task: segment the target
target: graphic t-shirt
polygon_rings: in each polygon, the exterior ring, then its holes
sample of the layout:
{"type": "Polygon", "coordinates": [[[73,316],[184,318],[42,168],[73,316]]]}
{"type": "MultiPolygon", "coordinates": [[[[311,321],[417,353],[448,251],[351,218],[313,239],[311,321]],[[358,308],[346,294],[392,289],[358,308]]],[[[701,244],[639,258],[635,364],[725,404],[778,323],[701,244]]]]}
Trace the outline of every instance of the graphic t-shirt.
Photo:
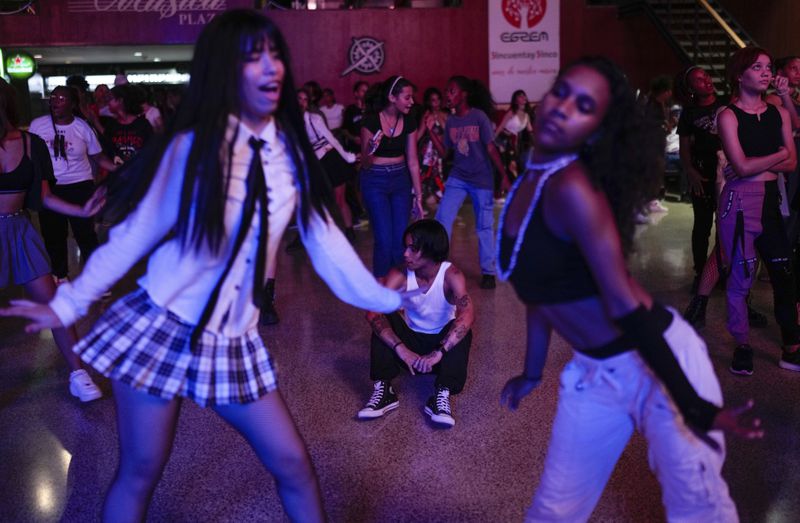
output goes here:
{"type": "Polygon", "coordinates": [[[487,148],[488,144],[493,140],[494,133],[489,118],[480,110],[473,108],[464,116],[452,115],[447,119],[444,134],[445,146],[454,150],[453,167],[449,175],[483,189],[493,189],[494,183],[492,170],[487,148]]]}
{"type": "Polygon", "coordinates": [[[47,146],[51,159],[57,185],[64,185],[73,184],[93,179],[93,171],[89,156],[100,153],[102,149],[94,130],[81,118],[75,117],[69,125],[54,125],[50,114],[36,118],[31,122],[29,131],[43,139],[47,146]]]}
{"type": "Polygon", "coordinates": [[[153,133],[153,128],[146,118],[140,116],[131,123],[126,125],[120,123],[114,119],[103,119],[102,123],[105,129],[104,136],[112,148],[113,156],[117,157],[126,163],[132,159],[144,146],[153,133]]]}
{"type": "Polygon", "coordinates": [[[677,132],[680,137],[688,137],[692,138],[691,152],[693,160],[697,167],[708,169],[716,169],[717,151],[721,149],[721,142],[717,132],[717,114],[720,108],[726,105],[726,102],[717,98],[714,103],[706,106],[688,106],[684,108],[679,119],[677,132]]]}

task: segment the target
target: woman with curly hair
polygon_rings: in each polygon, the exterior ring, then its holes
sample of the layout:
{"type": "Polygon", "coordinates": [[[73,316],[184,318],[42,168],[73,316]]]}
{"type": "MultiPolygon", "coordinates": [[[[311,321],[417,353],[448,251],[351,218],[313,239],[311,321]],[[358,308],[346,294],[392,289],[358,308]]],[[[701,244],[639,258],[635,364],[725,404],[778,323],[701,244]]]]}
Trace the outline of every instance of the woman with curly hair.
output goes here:
{"type": "Polygon", "coordinates": [[[731,373],[748,376],[753,374],[753,350],[749,343],[749,332],[746,298],[754,280],[756,253],[760,256],[768,271],[773,291],[774,313],[781,330],[783,351],[779,366],[800,372],[800,330],[797,323],[794,276],[791,267],[791,250],[780,209],[778,173],[794,171],[797,162],[790,117],[786,109],[768,103],[762,98],[773,80],[771,58],[766,50],[748,46],[733,53],[728,65],[728,79],[733,89],[735,101],[719,114],[718,126],[724,152],[732,167],[719,201],[719,234],[723,259],[729,269],[726,293],[728,316],[727,326],[736,343],[730,368],[731,373]]]}
{"type": "Polygon", "coordinates": [[[589,57],[563,68],[550,91],[544,96],[534,126],[534,149],[526,171],[514,184],[498,226],[498,274],[510,281],[527,308],[527,350],[523,374],[507,381],[500,400],[513,410],[540,383],[553,330],[575,348],[575,355],[562,372],[558,407],[543,475],[526,521],[587,521],[619,457],[636,427],[648,440],[651,465],[661,483],[668,520],[703,521],[736,521],[737,515],[721,473],[724,456],[723,428],[752,439],[762,435],[756,423],[744,426],[739,415],[750,407],[723,410],[721,391],[703,342],[677,313],[658,304],[628,273],[624,256],[632,250],[635,216],[659,183],[664,134],[652,120],[646,119],[621,71],[607,59],[589,57]]]}

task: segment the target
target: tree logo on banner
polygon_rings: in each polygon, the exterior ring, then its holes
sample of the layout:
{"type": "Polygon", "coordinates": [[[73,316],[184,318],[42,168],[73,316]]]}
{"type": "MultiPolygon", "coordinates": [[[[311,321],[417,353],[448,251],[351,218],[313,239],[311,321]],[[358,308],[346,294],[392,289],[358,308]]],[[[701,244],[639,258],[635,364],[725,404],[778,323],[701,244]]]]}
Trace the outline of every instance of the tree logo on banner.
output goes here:
{"type": "Polygon", "coordinates": [[[547,6],[547,0],[502,0],[502,11],[505,18],[511,25],[517,28],[522,28],[522,21],[525,20],[529,29],[537,25],[543,18],[546,12],[547,6]]]}
{"type": "Polygon", "coordinates": [[[353,71],[363,74],[375,74],[380,72],[385,60],[384,43],[374,38],[365,36],[354,38],[348,52],[349,65],[340,75],[345,76],[353,71]]]}

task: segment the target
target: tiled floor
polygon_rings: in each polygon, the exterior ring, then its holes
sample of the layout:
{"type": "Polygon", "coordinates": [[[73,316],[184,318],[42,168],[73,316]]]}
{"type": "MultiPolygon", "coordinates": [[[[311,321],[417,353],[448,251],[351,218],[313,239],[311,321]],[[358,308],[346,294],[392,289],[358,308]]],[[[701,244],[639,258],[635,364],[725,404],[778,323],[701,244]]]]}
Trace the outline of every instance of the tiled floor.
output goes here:
{"type": "MultiPolygon", "coordinates": [[[[428,422],[421,409],[432,388],[432,377],[403,377],[397,381],[402,407],[382,419],[361,423],[353,418],[369,394],[368,345],[370,330],[360,311],[339,303],[313,274],[305,255],[280,255],[278,291],[281,324],[261,330],[280,366],[280,386],[307,442],[318,471],[330,520],[338,522],[416,521],[433,522],[519,522],[540,476],[556,402],[557,374],[571,353],[561,339],[553,340],[544,383],[514,414],[500,409],[498,399],[504,381],[521,370],[524,340],[523,309],[507,283],[492,291],[479,290],[476,247],[470,207],[466,207],[454,231],[453,259],[465,271],[478,312],[466,390],[453,401],[457,425],[451,430],[438,430],[428,422]]],[[[0,521],[95,521],[118,457],[113,402],[109,397],[83,406],[67,394],[67,372],[48,334],[26,336],[19,321],[0,318],[0,521]]],[[[725,473],[743,522],[796,522],[800,511],[800,405],[800,375],[777,368],[779,335],[771,318],[772,328],[755,332],[756,370],[754,377],[742,380],[726,371],[731,343],[724,329],[724,303],[719,292],[711,298],[705,335],[728,403],[738,403],[753,396],[768,433],[762,442],[729,441],[725,473]]],[[[149,521],[285,521],[271,479],[242,439],[211,412],[186,401],[183,406],[175,447],[150,509],[149,521]]],[[[641,232],[639,252],[630,260],[633,271],[660,300],[682,309],[688,300],[691,258],[688,247],[692,212],[687,204],[669,203],[670,213],[641,232]]],[[[596,521],[663,521],[659,486],[648,468],[645,443],[635,435],[620,461],[591,520],[596,521]]],[[[771,300],[767,283],[756,284],[755,305],[768,312],[771,300]]],[[[358,248],[366,260],[371,256],[370,231],[358,231],[358,248]]],[[[21,294],[20,288],[0,291],[0,303],[21,294]]],[[[90,326],[91,317],[79,326],[82,333],[90,326]]]]}

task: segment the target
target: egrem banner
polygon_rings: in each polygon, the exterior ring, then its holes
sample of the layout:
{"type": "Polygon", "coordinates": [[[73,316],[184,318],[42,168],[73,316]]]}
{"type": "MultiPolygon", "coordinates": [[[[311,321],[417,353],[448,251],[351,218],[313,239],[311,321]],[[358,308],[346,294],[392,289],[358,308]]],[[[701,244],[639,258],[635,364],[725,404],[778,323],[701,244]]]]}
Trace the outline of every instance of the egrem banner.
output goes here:
{"type": "Polygon", "coordinates": [[[496,101],[501,104],[510,103],[513,92],[519,89],[524,90],[531,101],[539,101],[554,80],[560,65],[559,27],[560,19],[560,0],[489,0],[489,68],[490,88],[496,101]]]}

